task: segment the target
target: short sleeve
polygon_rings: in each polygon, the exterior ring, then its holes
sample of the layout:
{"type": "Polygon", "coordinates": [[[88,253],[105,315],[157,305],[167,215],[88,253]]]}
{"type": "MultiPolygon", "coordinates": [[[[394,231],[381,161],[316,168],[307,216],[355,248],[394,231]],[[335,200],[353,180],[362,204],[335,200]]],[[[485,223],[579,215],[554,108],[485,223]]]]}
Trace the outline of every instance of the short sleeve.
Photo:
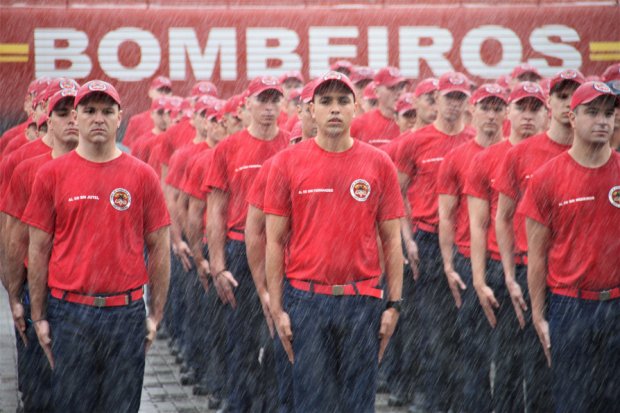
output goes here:
{"type": "Polygon", "coordinates": [[[263,165],[256,177],[248,193],[247,198],[247,202],[251,205],[261,210],[265,209],[264,208],[264,201],[271,162],[269,159],[263,165]]]}
{"type": "Polygon", "coordinates": [[[205,192],[210,189],[213,188],[219,189],[223,191],[229,191],[229,186],[227,170],[227,149],[226,151],[228,141],[224,141],[215,147],[213,156],[206,179],[200,189],[205,192]]]}
{"type": "Polygon", "coordinates": [[[459,196],[461,191],[459,181],[456,160],[456,156],[454,155],[454,151],[453,151],[447,155],[441,163],[438,171],[437,192],[438,194],[459,196]]]}
{"type": "Polygon", "coordinates": [[[28,225],[35,227],[51,234],[55,231],[56,207],[54,196],[55,192],[55,176],[52,169],[46,168],[41,168],[37,174],[33,185],[31,194],[22,217],[22,221],[28,225]]]}
{"type": "Polygon", "coordinates": [[[409,136],[403,137],[398,144],[398,146],[395,151],[396,155],[395,156],[394,162],[398,171],[407,174],[410,178],[414,177],[416,173],[414,140],[410,134],[409,136]]]}
{"type": "Polygon", "coordinates": [[[147,234],[154,232],[157,230],[170,224],[170,219],[164,196],[156,174],[150,170],[145,173],[143,188],[144,192],[143,195],[145,200],[143,208],[144,224],[144,233],[147,234]]]}
{"type": "Polygon", "coordinates": [[[181,155],[181,151],[177,151],[170,159],[168,171],[165,182],[169,185],[177,189],[181,189],[181,183],[185,170],[183,160],[183,156],[181,155]]]}
{"type": "Polygon", "coordinates": [[[379,222],[400,218],[405,216],[404,204],[398,181],[398,178],[396,168],[390,161],[388,156],[386,154],[385,160],[382,164],[383,172],[383,183],[384,187],[378,209],[377,220],[379,222]]]}
{"type": "Polygon", "coordinates": [[[465,178],[464,194],[489,201],[491,200],[491,194],[488,176],[487,175],[487,168],[485,168],[486,162],[483,161],[484,157],[482,156],[476,155],[473,159],[465,178]]]}
{"type": "Polygon", "coordinates": [[[552,194],[549,193],[549,186],[548,179],[543,179],[544,174],[539,171],[533,175],[529,182],[524,196],[517,209],[517,213],[534,220],[549,228],[551,227],[552,205],[552,194]]]}
{"type": "Polygon", "coordinates": [[[5,194],[0,202],[0,210],[5,213],[17,219],[21,219],[23,213],[27,205],[29,196],[31,192],[27,182],[28,178],[28,171],[21,165],[27,165],[22,162],[15,170],[11,178],[5,194]]]}
{"type": "Polygon", "coordinates": [[[292,207],[290,177],[288,176],[282,156],[276,155],[269,169],[268,177],[266,183],[264,201],[264,213],[283,216],[290,216],[292,207]]]}
{"type": "Polygon", "coordinates": [[[499,169],[499,173],[493,187],[497,191],[507,196],[515,201],[518,199],[519,185],[517,175],[517,163],[518,153],[514,150],[516,147],[508,151],[499,169]]]}

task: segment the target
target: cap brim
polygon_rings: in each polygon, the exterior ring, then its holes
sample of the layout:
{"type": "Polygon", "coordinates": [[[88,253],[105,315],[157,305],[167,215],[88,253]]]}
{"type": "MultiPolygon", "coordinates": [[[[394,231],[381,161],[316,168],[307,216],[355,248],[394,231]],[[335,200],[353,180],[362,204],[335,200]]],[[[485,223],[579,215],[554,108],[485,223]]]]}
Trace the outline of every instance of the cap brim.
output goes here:
{"type": "Polygon", "coordinates": [[[464,94],[468,97],[472,96],[471,95],[471,93],[468,89],[458,88],[447,88],[449,89],[440,90],[439,92],[443,95],[444,95],[455,92],[459,92],[464,94]]]}

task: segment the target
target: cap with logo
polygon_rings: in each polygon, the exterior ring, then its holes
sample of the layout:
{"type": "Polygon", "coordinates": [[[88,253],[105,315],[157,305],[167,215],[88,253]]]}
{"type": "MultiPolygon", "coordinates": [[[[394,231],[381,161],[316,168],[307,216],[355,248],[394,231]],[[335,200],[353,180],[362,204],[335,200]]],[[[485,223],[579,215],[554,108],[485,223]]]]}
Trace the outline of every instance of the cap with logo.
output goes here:
{"type": "Polygon", "coordinates": [[[458,72],[448,72],[439,77],[437,89],[443,95],[454,92],[459,92],[463,93],[468,96],[472,95],[471,94],[470,87],[470,82],[468,78],[462,73],[458,72]]]}
{"type": "Polygon", "coordinates": [[[377,71],[374,77],[374,81],[376,86],[384,86],[389,88],[401,83],[409,82],[406,78],[402,76],[400,70],[395,67],[386,67],[377,71]]]}
{"type": "Polygon", "coordinates": [[[216,97],[219,96],[217,87],[213,83],[209,81],[199,81],[191,88],[190,96],[209,95],[216,97]]]}
{"type": "Polygon", "coordinates": [[[351,72],[350,77],[351,81],[355,84],[362,81],[373,81],[375,74],[375,70],[369,67],[363,66],[355,66],[351,72]]]}
{"type": "Polygon", "coordinates": [[[602,82],[609,82],[615,80],[620,80],[620,63],[615,63],[607,68],[604,72],[601,78],[602,82]]]}
{"type": "Polygon", "coordinates": [[[296,70],[292,70],[294,71],[288,71],[282,74],[279,78],[279,83],[284,84],[287,80],[292,79],[298,80],[299,82],[304,83],[304,78],[300,71],[296,70]]]}
{"type": "Polygon", "coordinates": [[[364,88],[363,93],[363,99],[368,100],[375,100],[379,98],[376,94],[376,85],[374,81],[372,81],[364,88]]]}
{"type": "Polygon", "coordinates": [[[536,75],[539,79],[542,79],[542,76],[537,69],[529,64],[525,63],[522,64],[518,65],[512,70],[511,75],[510,75],[512,79],[517,79],[522,76],[529,73],[536,75]]]}
{"type": "Polygon", "coordinates": [[[439,82],[437,78],[426,78],[419,82],[416,87],[414,91],[414,96],[417,98],[425,94],[433,92],[437,90],[439,82]]]}
{"type": "Polygon", "coordinates": [[[543,89],[539,84],[532,82],[526,82],[519,82],[513,89],[509,97],[508,102],[510,103],[517,102],[523,99],[528,98],[534,98],[542,102],[546,108],[547,104],[547,96],[543,89]]]}
{"type": "Polygon", "coordinates": [[[488,83],[482,85],[475,90],[470,99],[470,103],[474,104],[474,105],[488,98],[497,98],[508,104],[508,98],[503,87],[496,83],[488,83]]]}
{"type": "Polygon", "coordinates": [[[301,91],[301,95],[300,98],[302,103],[309,103],[312,101],[315,84],[317,80],[318,79],[315,79],[305,84],[301,91]]]}
{"type": "Polygon", "coordinates": [[[153,99],[151,103],[150,110],[152,111],[156,111],[161,110],[170,111],[170,105],[169,101],[170,100],[165,97],[158,97],[160,98],[153,99]]]}
{"type": "Polygon", "coordinates": [[[582,73],[577,70],[571,69],[567,69],[561,71],[552,77],[549,81],[549,90],[551,91],[557,86],[563,82],[572,82],[576,83],[580,85],[586,81],[582,73]]]}
{"type": "Polygon", "coordinates": [[[74,79],[63,77],[53,78],[45,90],[38,94],[33,100],[33,109],[39,104],[43,103],[47,101],[57,92],[64,89],[69,89],[78,90],[80,86],[74,79]]]}
{"type": "Polygon", "coordinates": [[[250,83],[248,87],[248,92],[250,97],[256,96],[266,91],[272,90],[279,93],[283,95],[283,91],[277,78],[270,76],[260,76],[253,79],[250,83]]]}
{"type": "Polygon", "coordinates": [[[108,96],[116,102],[121,107],[121,100],[119,95],[116,89],[110,83],[100,80],[92,80],[82,85],[78,90],[74,103],[74,107],[77,108],[80,102],[86,97],[94,93],[102,93],[108,96]]]}
{"type": "Polygon", "coordinates": [[[219,101],[218,99],[210,95],[200,95],[197,99],[194,105],[194,113],[198,115],[202,113],[202,112],[206,110],[208,112],[214,108],[219,101]]]}
{"type": "Polygon", "coordinates": [[[615,98],[615,104],[617,108],[620,103],[620,98],[614,94],[609,86],[602,82],[595,81],[593,82],[587,82],[583,84],[573,93],[570,105],[571,112],[579,105],[587,104],[602,96],[610,96],[615,98]]]}
{"type": "Polygon", "coordinates": [[[165,88],[168,89],[172,90],[172,84],[170,79],[164,76],[158,76],[152,80],[150,88],[156,90],[165,88]]]}
{"type": "Polygon", "coordinates": [[[342,70],[346,71],[350,74],[353,70],[354,65],[351,62],[347,60],[341,59],[343,60],[338,60],[331,65],[330,68],[331,71],[342,71],[342,70]]]}
{"type": "Polygon", "coordinates": [[[48,102],[48,116],[51,116],[52,112],[60,101],[66,98],[70,97],[75,98],[77,94],[77,89],[61,89],[51,96],[48,102]]]}
{"type": "Polygon", "coordinates": [[[355,100],[355,88],[348,76],[343,73],[335,71],[330,71],[315,80],[315,82],[312,94],[313,98],[317,90],[320,86],[329,82],[339,82],[346,86],[350,90],[353,95],[355,100]]]}
{"type": "Polygon", "coordinates": [[[402,94],[398,99],[395,104],[395,111],[400,115],[404,113],[412,110],[416,110],[415,97],[413,93],[408,92],[402,94]]]}

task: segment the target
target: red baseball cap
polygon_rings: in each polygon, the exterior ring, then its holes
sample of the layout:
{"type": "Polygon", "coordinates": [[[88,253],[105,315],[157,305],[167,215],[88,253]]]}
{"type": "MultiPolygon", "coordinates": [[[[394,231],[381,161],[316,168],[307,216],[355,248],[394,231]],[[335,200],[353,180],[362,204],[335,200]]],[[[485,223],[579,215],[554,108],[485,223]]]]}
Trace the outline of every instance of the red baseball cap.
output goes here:
{"type": "Polygon", "coordinates": [[[580,105],[589,103],[601,96],[610,96],[614,97],[616,106],[620,105],[620,101],[609,86],[602,82],[595,81],[591,82],[585,82],[573,93],[570,105],[571,112],[580,105]]]}
{"type": "Polygon", "coordinates": [[[313,100],[317,89],[322,85],[328,82],[334,81],[339,82],[343,84],[351,91],[353,95],[355,101],[356,97],[355,88],[348,76],[343,73],[335,71],[330,71],[315,80],[314,86],[312,94],[312,98],[313,100]]]}
{"type": "Polygon", "coordinates": [[[408,92],[402,94],[398,99],[395,104],[395,110],[399,115],[405,112],[416,109],[415,101],[415,97],[413,93],[408,92]]]}
{"type": "Polygon", "coordinates": [[[316,79],[307,83],[302,89],[300,98],[302,103],[309,103],[311,102],[313,98],[313,94],[316,81],[316,79]]]}
{"type": "Polygon", "coordinates": [[[292,89],[289,93],[288,100],[291,101],[297,99],[299,99],[301,95],[301,89],[299,88],[295,88],[297,89],[292,89]]]}
{"type": "Polygon", "coordinates": [[[602,75],[601,80],[604,82],[608,82],[616,80],[620,80],[620,63],[615,63],[607,68],[602,75]]]}
{"type": "MultiPolygon", "coordinates": [[[[190,119],[193,115],[193,99],[190,97],[188,97],[183,99],[181,103],[180,110],[184,117],[190,119]]],[[[174,114],[174,109],[171,114],[172,115],[174,114]]]]}
{"type": "Polygon", "coordinates": [[[77,108],[80,102],[87,96],[91,94],[99,92],[105,94],[114,100],[121,107],[121,100],[119,95],[117,91],[114,86],[107,82],[100,80],[92,80],[82,85],[78,90],[74,103],[74,107],[77,108]]]}
{"type": "Polygon", "coordinates": [[[279,82],[275,77],[271,76],[260,76],[253,79],[250,83],[248,87],[248,97],[252,96],[256,96],[268,90],[273,90],[283,95],[284,94],[279,82]]]}
{"type": "Polygon", "coordinates": [[[454,92],[459,92],[463,93],[468,96],[472,95],[471,94],[470,87],[470,82],[468,78],[462,73],[458,72],[448,72],[439,77],[437,89],[443,94],[454,92]]]}
{"type": "Polygon", "coordinates": [[[524,63],[515,67],[511,73],[511,78],[513,79],[517,79],[521,76],[528,73],[532,73],[539,77],[540,79],[544,78],[542,76],[536,68],[526,63],[524,63]]]}
{"type": "Polygon", "coordinates": [[[292,70],[294,71],[288,71],[283,74],[279,77],[279,82],[283,85],[285,81],[289,79],[295,79],[302,83],[305,81],[303,76],[300,71],[296,70],[292,70]]]}
{"type": "Polygon", "coordinates": [[[49,85],[52,81],[52,78],[45,76],[47,77],[41,77],[36,79],[32,82],[30,84],[28,88],[28,93],[34,96],[35,97],[42,93],[49,85]]]}
{"type": "Polygon", "coordinates": [[[163,88],[167,88],[172,90],[172,84],[170,79],[164,76],[157,76],[157,77],[153,79],[151,83],[150,88],[155,90],[163,88]]]}
{"type": "Polygon", "coordinates": [[[157,111],[161,109],[165,110],[166,111],[170,111],[170,104],[168,99],[164,97],[162,97],[152,100],[150,108],[151,111],[157,111]]]}
{"type": "Polygon", "coordinates": [[[561,71],[552,77],[549,81],[549,91],[553,90],[555,86],[565,81],[571,81],[576,83],[580,85],[586,81],[582,73],[577,70],[571,69],[567,69],[561,71]]]}
{"type": "Polygon", "coordinates": [[[199,114],[206,110],[208,111],[214,107],[219,100],[211,95],[200,95],[194,105],[194,113],[199,114]]]}
{"type": "Polygon", "coordinates": [[[364,88],[363,93],[363,99],[370,100],[374,100],[378,99],[375,88],[376,88],[376,85],[374,81],[372,81],[364,88]]]}
{"type": "Polygon", "coordinates": [[[355,84],[356,83],[367,80],[372,81],[375,75],[375,70],[369,67],[363,66],[355,66],[352,70],[350,76],[351,81],[355,84]]]}
{"type": "Polygon", "coordinates": [[[55,107],[62,99],[70,97],[75,98],[77,94],[77,89],[61,89],[51,96],[48,103],[48,116],[51,116],[52,111],[55,107]]]}
{"type": "Polygon", "coordinates": [[[243,95],[241,94],[236,94],[238,95],[234,95],[227,100],[223,108],[223,112],[231,114],[236,115],[238,109],[243,103],[243,95]]]}
{"type": "Polygon", "coordinates": [[[218,97],[218,90],[216,86],[212,82],[208,81],[199,81],[191,88],[190,96],[209,95],[216,97],[218,97]]]}
{"type": "Polygon", "coordinates": [[[36,125],[37,127],[37,129],[39,129],[46,123],[49,118],[48,114],[42,114],[39,118],[36,125]]]}
{"type": "Polygon", "coordinates": [[[505,90],[502,86],[496,83],[488,83],[482,85],[475,90],[470,99],[470,103],[475,105],[485,99],[493,97],[500,99],[505,103],[508,104],[508,99],[506,95],[505,90]]]}
{"type": "Polygon", "coordinates": [[[509,79],[510,79],[508,75],[501,75],[496,79],[496,83],[500,85],[501,87],[505,89],[509,89],[510,85],[509,84],[509,79]]]}
{"type": "Polygon", "coordinates": [[[376,73],[374,77],[374,81],[376,86],[380,86],[391,87],[404,82],[410,82],[402,76],[400,70],[395,67],[386,67],[381,69],[376,73]]]}
{"type": "Polygon", "coordinates": [[[338,71],[341,69],[346,69],[350,74],[353,70],[354,65],[349,61],[347,60],[341,59],[343,60],[338,60],[331,65],[330,68],[331,71],[338,71]]]}
{"type": "Polygon", "coordinates": [[[425,94],[433,92],[437,90],[439,82],[437,78],[426,78],[419,82],[414,91],[414,96],[417,98],[425,94]]]}
{"type": "Polygon", "coordinates": [[[74,79],[63,77],[58,78],[54,78],[45,90],[36,97],[33,101],[33,109],[39,104],[49,100],[55,93],[61,90],[66,89],[78,90],[80,86],[74,79]]]}
{"type": "Polygon", "coordinates": [[[297,121],[291,130],[290,135],[290,142],[299,138],[303,138],[302,129],[302,125],[301,121],[297,121]]]}
{"type": "MultiPolygon", "coordinates": [[[[175,96],[167,96],[161,97],[165,100],[166,104],[165,109],[170,111],[176,116],[181,109],[182,111],[182,107],[184,99],[183,97],[174,95],[175,96]]],[[[190,107],[191,109],[191,104],[190,107]]]]}
{"type": "Polygon", "coordinates": [[[526,98],[531,97],[537,99],[547,106],[547,96],[541,85],[531,82],[525,81],[527,82],[521,82],[515,86],[510,95],[508,101],[510,103],[519,101],[526,98]]]}

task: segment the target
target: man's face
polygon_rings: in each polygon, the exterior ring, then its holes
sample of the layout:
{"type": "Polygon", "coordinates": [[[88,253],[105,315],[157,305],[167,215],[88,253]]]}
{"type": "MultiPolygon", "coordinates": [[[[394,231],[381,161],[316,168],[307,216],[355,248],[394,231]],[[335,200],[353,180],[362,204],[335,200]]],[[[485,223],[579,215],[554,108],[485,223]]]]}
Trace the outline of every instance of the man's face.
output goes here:
{"type": "Polygon", "coordinates": [[[335,87],[317,91],[311,106],[311,111],[316,122],[318,131],[324,136],[336,138],[342,136],[342,134],[349,130],[351,122],[355,114],[356,106],[355,100],[352,92],[343,87],[335,87]]]}
{"type": "Polygon", "coordinates": [[[590,144],[604,144],[609,142],[613,133],[615,111],[613,99],[605,97],[599,97],[590,103],[576,107],[574,112],[570,112],[569,116],[570,122],[575,131],[575,138],[590,144]]]}
{"type": "Polygon", "coordinates": [[[196,129],[197,133],[202,139],[206,139],[209,135],[211,127],[210,122],[207,118],[206,114],[206,110],[203,111],[194,115],[194,125],[196,129]]]}
{"type": "Polygon", "coordinates": [[[506,114],[506,104],[498,98],[491,97],[484,99],[473,106],[472,115],[472,124],[476,129],[478,134],[484,135],[487,137],[492,137],[499,136],[501,133],[503,124],[506,114]]]}
{"type": "Polygon", "coordinates": [[[307,137],[316,136],[317,130],[316,123],[313,117],[311,112],[310,103],[301,103],[298,107],[298,116],[301,122],[302,128],[302,132],[303,136],[307,137]]]}
{"type": "Polygon", "coordinates": [[[218,143],[225,138],[228,134],[224,121],[218,121],[214,119],[212,126],[210,138],[216,143],[218,143]]]}
{"type": "Polygon", "coordinates": [[[261,93],[256,96],[250,97],[247,100],[248,110],[250,113],[252,122],[263,127],[268,127],[275,124],[279,115],[280,111],[282,96],[279,92],[268,90],[261,93]]]}
{"type": "Polygon", "coordinates": [[[243,125],[241,119],[233,113],[226,113],[223,118],[222,123],[225,128],[228,135],[235,133],[243,129],[243,125]]]}
{"type": "Polygon", "coordinates": [[[303,83],[298,79],[294,78],[287,78],[282,85],[281,85],[284,92],[284,96],[288,99],[288,96],[291,90],[296,89],[303,87],[303,83]]]}
{"type": "Polygon", "coordinates": [[[431,92],[419,96],[416,102],[417,112],[417,117],[418,121],[424,125],[428,125],[432,123],[436,120],[437,116],[437,108],[435,96],[435,92],[431,92]]]}
{"type": "Polygon", "coordinates": [[[402,82],[390,87],[384,86],[376,86],[376,93],[378,100],[378,104],[380,108],[384,109],[393,110],[396,102],[400,96],[404,91],[407,84],[406,82],[402,82]]]}
{"type": "Polygon", "coordinates": [[[151,117],[156,128],[163,132],[167,129],[171,121],[170,116],[170,112],[163,109],[159,109],[151,112],[151,117]]]}
{"type": "Polygon", "coordinates": [[[416,109],[411,109],[404,112],[396,114],[396,123],[398,124],[400,132],[403,132],[412,128],[416,121],[416,109]]]}
{"type": "Polygon", "coordinates": [[[568,114],[570,110],[570,101],[574,92],[579,85],[575,82],[562,82],[550,95],[548,101],[553,120],[569,128],[570,124],[568,114]]]}
{"type": "Polygon", "coordinates": [[[546,111],[542,102],[535,98],[525,98],[515,102],[511,103],[509,107],[509,118],[513,132],[515,132],[518,137],[525,138],[537,134],[542,126],[541,122],[544,121],[544,116],[546,116],[546,111]]]}
{"type": "Polygon", "coordinates": [[[150,89],[149,92],[149,97],[153,100],[166,96],[170,96],[172,95],[172,91],[171,89],[166,87],[161,87],[163,88],[155,89],[150,89]]]}
{"type": "Polygon", "coordinates": [[[438,93],[437,96],[437,106],[438,114],[444,121],[452,123],[457,121],[462,117],[467,105],[467,95],[464,93],[455,91],[444,94],[438,93]]]}
{"type": "Polygon", "coordinates": [[[79,136],[76,122],[72,114],[73,99],[62,99],[55,107],[48,120],[48,133],[53,136],[54,141],[59,141],[66,145],[77,145],[79,136]]]}
{"type": "Polygon", "coordinates": [[[23,109],[26,113],[28,117],[29,116],[33,113],[32,106],[32,99],[33,99],[31,94],[26,94],[24,101],[24,104],[23,109]]]}
{"type": "Polygon", "coordinates": [[[44,115],[46,111],[46,102],[40,102],[35,108],[33,112],[33,121],[38,122],[44,115]]]}
{"type": "Polygon", "coordinates": [[[78,108],[72,112],[77,123],[80,135],[82,138],[91,143],[103,143],[115,141],[117,131],[121,122],[121,112],[118,105],[110,99],[88,99],[79,104],[78,108]]]}

